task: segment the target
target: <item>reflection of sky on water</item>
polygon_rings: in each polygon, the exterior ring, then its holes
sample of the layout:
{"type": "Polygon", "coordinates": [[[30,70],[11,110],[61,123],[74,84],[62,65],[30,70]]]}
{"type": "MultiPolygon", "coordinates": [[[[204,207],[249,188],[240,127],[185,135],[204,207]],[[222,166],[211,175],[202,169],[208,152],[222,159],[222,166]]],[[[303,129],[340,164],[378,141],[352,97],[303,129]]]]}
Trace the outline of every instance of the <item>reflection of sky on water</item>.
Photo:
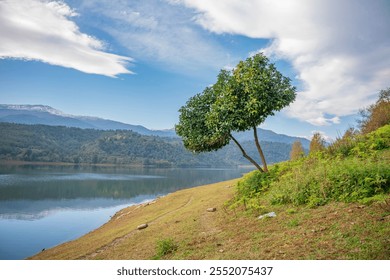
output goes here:
{"type": "Polygon", "coordinates": [[[123,206],[141,203],[144,201],[152,200],[154,196],[146,195],[142,195],[131,199],[108,199],[104,198],[92,199],[78,199],[48,200],[30,201],[26,200],[8,201],[2,201],[0,205],[0,219],[30,220],[31,221],[44,218],[50,215],[60,212],[72,210],[88,211],[92,211],[119,206],[123,206]]]}
{"type": "MultiPolygon", "coordinates": [[[[85,209],[82,210],[70,209],[53,210],[50,214],[40,219],[34,220],[4,219],[0,219],[0,259],[23,259],[40,251],[77,238],[97,228],[108,221],[115,213],[130,204],[125,204],[112,207],[94,209],[93,211],[85,209]]],[[[139,201],[140,204],[145,201],[139,201]]]]}

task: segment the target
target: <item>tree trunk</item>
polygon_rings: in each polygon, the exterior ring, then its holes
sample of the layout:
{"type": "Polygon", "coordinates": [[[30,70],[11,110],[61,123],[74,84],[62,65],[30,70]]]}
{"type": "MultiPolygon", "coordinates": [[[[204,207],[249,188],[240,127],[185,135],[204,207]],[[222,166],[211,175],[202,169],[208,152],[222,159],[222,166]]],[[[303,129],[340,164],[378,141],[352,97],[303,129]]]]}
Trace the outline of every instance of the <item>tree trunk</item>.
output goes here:
{"type": "Polygon", "coordinates": [[[255,143],[261,159],[263,164],[264,172],[268,172],[268,169],[266,161],[258,139],[257,130],[256,126],[253,126],[254,133],[255,143]]]}
{"type": "Polygon", "coordinates": [[[232,135],[233,134],[229,134],[230,138],[234,141],[241,151],[243,156],[253,164],[260,172],[264,172],[264,170],[259,166],[255,160],[248,155],[247,154],[243,148],[239,143],[232,135]]]}

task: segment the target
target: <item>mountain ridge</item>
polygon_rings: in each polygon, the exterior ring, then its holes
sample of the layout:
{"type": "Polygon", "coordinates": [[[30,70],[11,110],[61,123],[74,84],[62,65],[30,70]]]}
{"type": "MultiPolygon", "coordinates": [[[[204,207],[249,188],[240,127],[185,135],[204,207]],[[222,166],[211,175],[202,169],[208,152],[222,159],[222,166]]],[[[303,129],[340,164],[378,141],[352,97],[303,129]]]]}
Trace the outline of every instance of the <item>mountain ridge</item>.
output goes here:
{"type": "Polygon", "coordinates": [[[175,137],[173,130],[152,130],[140,125],[136,125],[128,124],[117,121],[91,116],[79,116],[68,114],[47,105],[22,105],[0,104],[0,122],[8,122],[22,124],[31,124],[54,125],[87,129],[114,130],[120,129],[121,130],[130,130],[145,135],[149,135],[165,137],[175,137]]]}
{"type": "MultiPolygon", "coordinates": [[[[0,104],[0,122],[16,123],[21,124],[37,124],[57,126],[75,127],[85,129],[114,130],[131,130],[142,135],[146,135],[176,138],[177,136],[173,128],[161,130],[152,130],[140,125],[134,125],[108,119],[90,116],[78,116],[65,113],[48,105],[28,105],[0,104]]],[[[261,141],[276,142],[290,144],[296,141],[300,141],[305,149],[309,149],[310,141],[306,139],[306,138],[275,133],[274,131],[260,128],[258,128],[258,133],[260,137],[261,141]]],[[[234,135],[241,142],[253,140],[253,132],[250,131],[235,133],[234,135]]]]}

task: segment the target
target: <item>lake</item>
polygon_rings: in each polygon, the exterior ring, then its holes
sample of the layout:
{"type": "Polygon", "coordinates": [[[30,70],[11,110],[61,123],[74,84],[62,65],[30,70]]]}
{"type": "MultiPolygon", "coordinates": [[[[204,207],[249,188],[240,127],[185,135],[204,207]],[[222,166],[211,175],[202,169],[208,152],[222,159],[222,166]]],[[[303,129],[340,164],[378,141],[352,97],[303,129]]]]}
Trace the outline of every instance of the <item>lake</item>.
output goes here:
{"type": "Polygon", "coordinates": [[[23,259],[39,252],[43,249],[52,247],[61,243],[75,239],[106,223],[114,213],[127,206],[142,203],[181,189],[227,180],[239,177],[252,169],[247,168],[233,169],[167,169],[145,168],[103,167],[79,166],[0,166],[0,260],[12,260],[23,259]]]}

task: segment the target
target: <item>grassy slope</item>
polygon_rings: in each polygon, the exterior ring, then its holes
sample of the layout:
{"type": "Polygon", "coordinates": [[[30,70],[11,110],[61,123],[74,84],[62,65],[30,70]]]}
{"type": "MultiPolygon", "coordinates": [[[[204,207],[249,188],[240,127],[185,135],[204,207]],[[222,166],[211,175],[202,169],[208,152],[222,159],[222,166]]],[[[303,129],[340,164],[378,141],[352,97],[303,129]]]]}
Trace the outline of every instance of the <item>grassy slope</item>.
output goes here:
{"type": "Polygon", "coordinates": [[[276,212],[278,217],[259,220],[255,217],[241,211],[226,210],[224,206],[226,201],[233,197],[235,180],[179,191],[159,199],[155,203],[148,205],[133,206],[120,211],[107,223],[98,229],[76,240],[58,246],[31,257],[33,259],[152,259],[156,254],[156,245],[159,240],[172,238],[178,246],[175,252],[162,256],[166,259],[390,259],[390,206],[380,202],[369,205],[338,203],[333,202],[317,208],[295,207],[288,205],[266,205],[267,210],[276,212]],[[147,222],[150,226],[143,230],[136,230],[137,226],[147,222]],[[206,212],[208,207],[217,207],[217,212],[206,212]]]}

